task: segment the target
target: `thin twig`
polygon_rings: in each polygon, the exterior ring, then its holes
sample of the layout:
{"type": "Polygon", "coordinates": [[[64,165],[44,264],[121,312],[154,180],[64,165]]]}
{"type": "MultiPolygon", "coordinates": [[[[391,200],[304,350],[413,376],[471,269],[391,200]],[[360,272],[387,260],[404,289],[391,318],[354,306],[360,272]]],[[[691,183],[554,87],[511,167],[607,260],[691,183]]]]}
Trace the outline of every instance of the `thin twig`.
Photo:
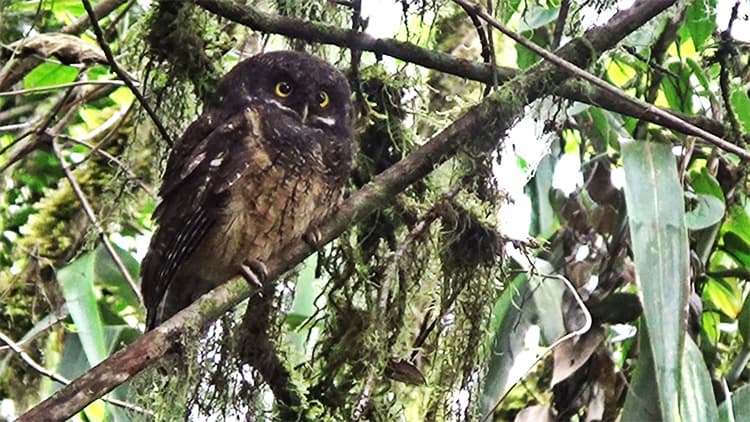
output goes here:
{"type": "Polygon", "coordinates": [[[562,0],[559,8],[558,17],[555,24],[551,46],[555,48],[559,47],[563,35],[569,12],[570,6],[570,0],[562,0]]]}
{"type": "Polygon", "coordinates": [[[31,88],[10,91],[0,92],[0,97],[4,97],[37,93],[73,87],[88,85],[107,85],[124,86],[125,82],[118,80],[84,80],[75,82],[31,88]]]}
{"type": "Polygon", "coordinates": [[[160,134],[168,145],[172,146],[172,140],[156,114],[144,97],[133,83],[130,76],[118,65],[99,25],[92,7],[89,0],[81,0],[84,7],[91,20],[92,27],[97,38],[98,42],[108,61],[111,68],[118,76],[130,89],[141,105],[150,117],[160,134]]]}
{"type": "MultiPolygon", "coordinates": [[[[23,348],[20,344],[15,342],[8,336],[0,331],[0,341],[4,342],[8,348],[21,358],[28,366],[38,373],[62,385],[68,385],[71,381],[61,375],[48,370],[43,366],[34,360],[23,348]]],[[[155,416],[153,412],[133,404],[116,399],[104,397],[100,397],[101,400],[115,406],[128,410],[151,416],[155,416]]]]}
{"type": "Polygon", "coordinates": [[[58,135],[59,138],[84,146],[90,149],[92,153],[96,153],[101,155],[114,163],[128,174],[128,177],[135,181],[141,189],[143,189],[151,198],[156,199],[158,197],[150,187],[127,166],[118,159],[104,150],[100,149],[98,145],[93,145],[83,140],[67,135],[58,135]]]}
{"type": "Polygon", "coordinates": [[[477,14],[501,32],[512,39],[545,59],[575,76],[581,78],[613,95],[622,100],[641,107],[644,113],[650,113],[683,128],[683,132],[698,137],[719,148],[736,154],[744,160],[750,160],[750,152],[687,122],[650,104],[633,97],[616,87],[530,41],[508,29],[477,5],[464,0],[453,0],[463,6],[473,8],[477,14]]]}
{"type": "Polygon", "coordinates": [[[122,261],[119,255],[114,248],[108,238],[106,233],[100,225],[94,211],[86,197],[82,189],[76,180],[65,160],[59,145],[53,136],[52,143],[53,150],[60,163],[65,175],[68,180],[86,215],[91,223],[97,231],[100,238],[109,254],[127,282],[132,291],[138,299],[140,303],[144,303],[141,295],[140,290],[122,261]]]}

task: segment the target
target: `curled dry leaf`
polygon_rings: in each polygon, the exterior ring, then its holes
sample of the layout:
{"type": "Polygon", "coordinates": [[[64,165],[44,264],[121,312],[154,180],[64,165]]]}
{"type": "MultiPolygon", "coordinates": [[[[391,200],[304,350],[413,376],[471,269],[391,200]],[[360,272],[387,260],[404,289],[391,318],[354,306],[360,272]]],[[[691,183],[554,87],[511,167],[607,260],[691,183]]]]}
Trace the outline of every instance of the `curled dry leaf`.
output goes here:
{"type": "Polygon", "coordinates": [[[601,326],[594,326],[584,335],[572,338],[562,343],[555,349],[553,357],[554,361],[553,373],[551,383],[553,387],[560,382],[566,379],[584,364],[588,361],[589,357],[593,354],[604,339],[605,335],[604,330],[601,326]]]}
{"type": "MultiPolygon", "coordinates": [[[[32,36],[12,43],[9,48],[15,50],[20,47],[20,53],[25,54],[35,54],[46,58],[54,56],[58,58],[63,64],[87,63],[93,63],[108,64],[107,60],[103,52],[98,46],[85,41],[78,37],[72,35],[60,33],[46,33],[32,36]]],[[[9,53],[5,52],[4,56],[9,53]]]]}

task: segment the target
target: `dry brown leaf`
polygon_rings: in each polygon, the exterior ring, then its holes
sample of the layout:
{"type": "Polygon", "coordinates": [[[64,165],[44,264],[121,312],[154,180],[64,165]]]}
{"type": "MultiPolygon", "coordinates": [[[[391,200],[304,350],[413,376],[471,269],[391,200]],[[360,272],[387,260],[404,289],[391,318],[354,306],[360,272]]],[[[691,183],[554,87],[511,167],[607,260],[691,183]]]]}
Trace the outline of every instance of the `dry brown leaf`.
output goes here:
{"type": "Polygon", "coordinates": [[[108,64],[107,60],[101,49],[96,45],[87,42],[78,37],[72,35],[60,33],[47,33],[36,35],[16,42],[10,45],[10,48],[15,50],[18,46],[22,46],[21,51],[24,54],[36,54],[46,58],[53,56],[58,58],[63,64],[88,63],[93,63],[108,64]]]}

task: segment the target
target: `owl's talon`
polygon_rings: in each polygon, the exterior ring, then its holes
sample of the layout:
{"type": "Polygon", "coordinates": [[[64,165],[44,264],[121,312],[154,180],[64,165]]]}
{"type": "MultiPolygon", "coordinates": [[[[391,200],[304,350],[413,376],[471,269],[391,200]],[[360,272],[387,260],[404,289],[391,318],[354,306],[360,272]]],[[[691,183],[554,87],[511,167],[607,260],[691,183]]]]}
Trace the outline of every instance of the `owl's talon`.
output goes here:
{"type": "Polygon", "coordinates": [[[303,235],[303,240],[310,246],[315,249],[319,249],[321,245],[322,235],[321,231],[316,227],[314,227],[309,230],[303,235]]]}
{"type": "Polygon", "coordinates": [[[263,287],[263,283],[268,279],[268,270],[266,266],[262,261],[255,259],[249,259],[240,266],[241,273],[248,283],[254,286],[261,288],[263,287]]]}

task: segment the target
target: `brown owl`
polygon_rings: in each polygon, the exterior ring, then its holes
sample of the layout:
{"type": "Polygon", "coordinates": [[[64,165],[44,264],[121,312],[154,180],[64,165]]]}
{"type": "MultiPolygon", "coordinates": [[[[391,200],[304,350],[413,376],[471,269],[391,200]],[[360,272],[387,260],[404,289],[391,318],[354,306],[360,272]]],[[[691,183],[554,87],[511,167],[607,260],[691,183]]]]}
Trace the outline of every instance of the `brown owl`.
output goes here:
{"type": "Polygon", "coordinates": [[[142,290],[147,312],[147,330],[152,329],[202,295],[238,274],[250,274],[247,268],[263,273],[263,261],[283,251],[287,245],[303,237],[333,210],[340,199],[353,162],[353,135],[349,86],[341,73],[320,59],[300,52],[272,52],[257,55],[239,63],[220,82],[215,96],[207,104],[204,113],[190,125],[169,157],[160,193],[162,200],[153,214],[158,227],[142,265],[142,290]]]}

